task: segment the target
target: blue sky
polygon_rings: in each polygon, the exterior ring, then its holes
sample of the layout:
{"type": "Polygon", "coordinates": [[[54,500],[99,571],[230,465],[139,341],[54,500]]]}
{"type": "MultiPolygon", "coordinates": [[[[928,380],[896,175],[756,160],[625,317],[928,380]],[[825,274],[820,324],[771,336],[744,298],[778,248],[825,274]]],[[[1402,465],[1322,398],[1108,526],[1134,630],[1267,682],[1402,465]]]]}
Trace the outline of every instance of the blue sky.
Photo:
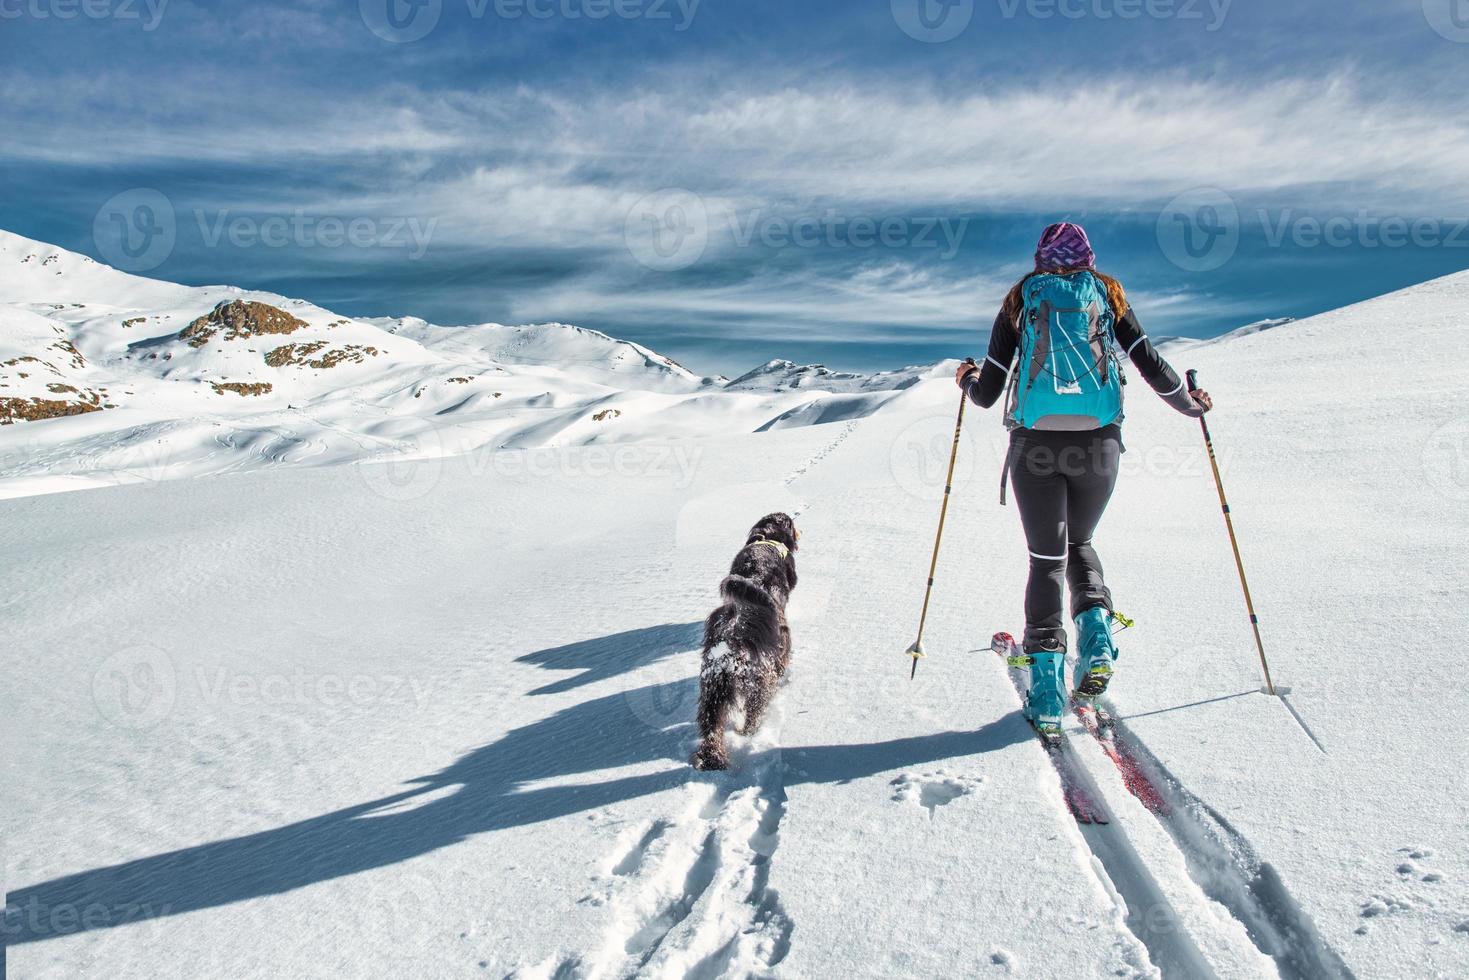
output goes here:
{"type": "Polygon", "coordinates": [[[1469,0],[1378,0],[1371,4],[1250,0],[318,0],[288,3],[167,0],[0,0],[0,226],[163,279],[271,289],[353,315],[419,315],[438,323],[566,321],[638,340],[707,373],[733,372],[776,355],[848,368],[891,367],[979,350],[1003,290],[1026,269],[1040,228],[1065,217],[1088,226],[1104,268],[1123,279],[1152,334],[1207,335],[1263,317],[1308,315],[1469,266],[1469,0]]]}

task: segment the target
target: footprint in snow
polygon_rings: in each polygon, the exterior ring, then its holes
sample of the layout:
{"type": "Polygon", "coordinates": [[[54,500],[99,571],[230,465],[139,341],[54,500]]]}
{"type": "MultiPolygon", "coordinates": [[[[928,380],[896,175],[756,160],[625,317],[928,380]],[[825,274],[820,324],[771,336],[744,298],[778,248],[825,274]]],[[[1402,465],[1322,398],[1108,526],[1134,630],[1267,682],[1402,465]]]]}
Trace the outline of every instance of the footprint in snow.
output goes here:
{"type": "Polygon", "coordinates": [[[1421,868],[1416,862],[1433,857],[1434,851],[1427,849],[1405,848],[1399,848],[1398,853],[1407,855],[1408,859],[1398,864],[1395,870],[1405,880],[1416,877],[1421,881],[1427,883],[1438,883],[1444,881],[1444,875],[1440,872],[1434,870],[1421,868]]]}
{"type": "MultiPolygon", "coordinates": [[[[1361,904],[1359,915],[1362,920],[1371,920],[1383,916],[1409,911],[1415,907],[1411,901],[1394,896],[1374,895],[1361,904]]],[[[1369,931],[1367,922],[1365,921],[1354,931],[1358,935],[1366,935],[1369,931]]]]}
{"type": "Polygon", "coordinates": [[[622,856],[609,870],[612,875],[620,877],[630,877],[641,868],[650,849],[672,825],[666,820],[656,820],[625,850],[622,856]]]}
{"type": "Polygon", "coordinates": [[[952,776],[945,772],[917,774],[906,773],[889,782],[895,791],[891,799],[896,802],[916,803],[928,809],[932,819],[938,807],[946,805],[959,798],[973,793],[983,785],[983,779],[963,776],[952,776]]]}

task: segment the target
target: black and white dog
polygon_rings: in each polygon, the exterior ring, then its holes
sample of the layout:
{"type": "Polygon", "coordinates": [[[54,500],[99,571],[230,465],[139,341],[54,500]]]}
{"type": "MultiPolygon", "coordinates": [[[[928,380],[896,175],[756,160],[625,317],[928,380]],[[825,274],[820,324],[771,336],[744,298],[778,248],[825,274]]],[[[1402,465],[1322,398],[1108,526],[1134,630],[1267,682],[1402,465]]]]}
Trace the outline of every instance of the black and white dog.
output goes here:
{"type": "Polygon", "coordinates": [[[697,769],[722,770],[730,765],[725,744],[725,724],[732,709],[743,708],[744,721],[739,733],[746,736],[757,731],[779,680],[788,668],[791,652],[791,637],[785,615],[785,605],[797,581],[794,558],[799,534],[790,515],[774,512],[756,523],[719,589],[724,602],[707,618],[703,648],[698,715],[701,742],[690,762],[697,769]]]}

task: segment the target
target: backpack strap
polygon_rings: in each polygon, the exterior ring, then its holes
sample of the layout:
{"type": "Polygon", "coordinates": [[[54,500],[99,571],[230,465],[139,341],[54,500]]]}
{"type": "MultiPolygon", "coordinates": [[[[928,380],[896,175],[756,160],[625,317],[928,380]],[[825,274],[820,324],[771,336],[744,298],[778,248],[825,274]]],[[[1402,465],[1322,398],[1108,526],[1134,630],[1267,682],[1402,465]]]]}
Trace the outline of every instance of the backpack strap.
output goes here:
{"type": "Polygon", "coordinates": [[[1003,507],[1007,505],[1007,490],[1008,476],[1012,466],[1013,459],[1015,452],[1015,446],[1013,442],[1007,448],[1000,478],[1000,505],[1003,507]]]}

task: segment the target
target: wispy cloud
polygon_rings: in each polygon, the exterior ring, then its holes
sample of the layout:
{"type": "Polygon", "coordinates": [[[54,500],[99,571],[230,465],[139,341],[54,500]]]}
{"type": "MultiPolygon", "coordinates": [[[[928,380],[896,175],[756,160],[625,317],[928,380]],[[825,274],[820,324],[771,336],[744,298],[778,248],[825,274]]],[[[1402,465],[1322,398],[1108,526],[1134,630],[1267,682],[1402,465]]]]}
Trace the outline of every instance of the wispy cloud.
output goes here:
{"type": "Polygon", "coordinates": [[[849,343],[877,340],[897,326],[909,331],[908,338],[929,340],[985,327],[1010,281],[957,274],[945,278],[902,261],[884,261],[846,273],[831,269],[759,276],[732,284],[666,284],[648,280],[632,288],[614,286],[598,277],[542,291],[530,291],[517,298],[515,310],[521,319],[541,319],[553,309],[600,320],[634,317],[653,324],[676,325],[697,318],[739,328],[739,335],[748,339],[777,339],[798,334],[803,340],[849,343]]]}
{"type": "Polygon", "coordinates": [[[356,182],[388,158],[400,159],[375,181],[423,208],[451,197],[485,220],[488,235],[521,234],[539,220],[550,229],[565,227],[575,210],[610,219],[621,194],[651,192],[672,184],[728,200],[763,203],[820,200],[877,206],[1036,207],[1064,200],[1071,206],[1141,206],[1203,184],[1243,193],[1354,194],[1364,205],[1403,208],[1462,208],[1469,204],[1469,119],[1447,107],[1372,97],[1346,79],[1283,81],[1255,87],[1153,76],[1059,91],[1014,88],[977,93],[918,92],[852,84],[802,88],[608,93],[583,102],[526,88],[431,94],[392,84],[345,103],[301,93],[242,106],[229,91],[204,82],[170,94],[102,101],[101,92],[118,93],[121,79],[69,80],[64,94],[95,138],[78,142],[69,131],[46,125],[56,96],[20,98],[8,110],[16,127],[2,154],[13,160],[70,162],[228,162],[263,166],[292,159],[337,160],[356,182]]]}
{"type": "MultiPolygon", "coordinates": [[[[517,318],[688,326],[772,341],[795,334],[812,342],[873,338],[901,329],[931,341],[986,321],[1006,286],[1021,273],[1037,215],[1080,215],[1129,225],[1132,251],[1160,263],[1151,229],[1166,201],[1196,187],[1220,187],[1236,198],[1246,227],[1267,206],[1447,218],[1469,215],[1469,120],[1455,104],[1463,95],[1430,91],[1415,97],[1356,81],[1351,67],[1318,78],[1204,78],[1175,69],[1119,72],[1084,85],[978,84],[831,69],[819,75],[715,74],[705,65],[676,64],[629,72],[622,87],[557,86],[551,78],[509,85],[472,74],[461,87],[355,75],[353,92],[304,85],[288,73],[251,79],[250,98],[241,99],[236,65],[209,59],[171,65],[168,85],[139,86],[131,69],[61,73],[42,86],[18,67],[0,70],[7,98],[0,110],[0,165],[16,171],[61,168],[77,177],[57,192],[89,227],[84,197],[95,193],[94,209],[128,183],[164,188],[186,223],[198,212],[414,218],[433,229],[428,260],[373,312],[407,313],[427,289],[458,290],[517,318]],[[696,201],[707,236],[690,266],[659,273],[638,262],[634,216],[641,201],[673,188],[696,201]],[[788,243],[791,228],[850,229],[898,220],[910,234],[928,218],[967,222],[960,248],[788,243]]],[[[1164,321],[1266,315],[1237,291],[1212,293],[1161,264],[1137,292],[1164,321]]],[[[293,262],[260,259],[275,281],[330,273],[338,281],[387,262],[379,253],[318,253],[293,262]]],[[[263,37],[313,36],[340,14],[319,3],[251,21],[263,37]]]]}

